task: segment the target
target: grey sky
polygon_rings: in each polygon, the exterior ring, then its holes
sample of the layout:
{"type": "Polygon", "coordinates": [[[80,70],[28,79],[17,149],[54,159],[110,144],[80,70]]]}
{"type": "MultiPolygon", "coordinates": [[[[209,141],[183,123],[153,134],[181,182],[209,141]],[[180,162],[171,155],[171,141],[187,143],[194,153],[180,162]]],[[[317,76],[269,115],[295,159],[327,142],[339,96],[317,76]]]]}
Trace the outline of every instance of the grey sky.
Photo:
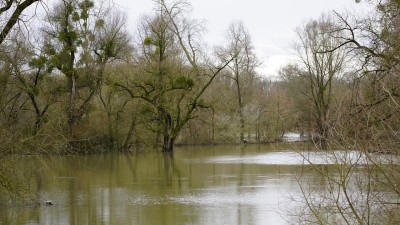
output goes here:
{"type": "MultiPolygon", "coordinates": [[[[347,9],[350,11],[366,9],[366,5],[356,4],[354,0],[251,0],[189,0],[193,7],[193,18],[200,19],[204,19],[206,22],[207,33],[204,40],[211,46],[221,43],[224,39],[224,34],[228,27],[230,22],[236,20],[243,21],[245,26],[248,28],[256,48],[258,56],[263,60],[263,64],[259,71],[262,75],[276,75],[279,68],[286,63],[294,58],[291,53],[291,46],[295,39],[295,28],[301,25],[312,18],[317,19],[321,14],[335,10],[341,12],[347,9]]],[[[152,0],[114,0],[128,16],[129,24],[132,29],[136,29],[136,23],[142,14],[150,14],[154,5],[152,0]]]]}

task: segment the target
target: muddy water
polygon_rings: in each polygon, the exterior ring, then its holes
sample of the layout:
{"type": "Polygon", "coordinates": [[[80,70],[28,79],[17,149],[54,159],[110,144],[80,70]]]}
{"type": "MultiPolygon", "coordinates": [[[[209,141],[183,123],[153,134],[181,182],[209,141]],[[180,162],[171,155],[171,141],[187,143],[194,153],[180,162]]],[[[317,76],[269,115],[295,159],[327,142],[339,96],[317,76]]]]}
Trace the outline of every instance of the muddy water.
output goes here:
{"type": "MultiPolygon", "coordinates": [[[[0,225],[19,224],[86,224],[90,225],[101,224],[121,225],[128,224],[161,224],[165,225],[196,224],[285,224],[291,223],[290,212],[299,206],[290,199],[300,193],[295,174],[301,169],[304,159],[294,150],[300,147],[293,144],[270,145],[178,147],[173,154],[164,154],[152,151],[127,154],[111,154],[84,156],[58,157],[27,157],[19,161],[26,167],[32,188],[38,191],[41,202],[51,201],[54,205],[0,207],[0,225]]],[[[314,186],[323,185],[323,176],[309,171],[304,174],[314,186]]]]}

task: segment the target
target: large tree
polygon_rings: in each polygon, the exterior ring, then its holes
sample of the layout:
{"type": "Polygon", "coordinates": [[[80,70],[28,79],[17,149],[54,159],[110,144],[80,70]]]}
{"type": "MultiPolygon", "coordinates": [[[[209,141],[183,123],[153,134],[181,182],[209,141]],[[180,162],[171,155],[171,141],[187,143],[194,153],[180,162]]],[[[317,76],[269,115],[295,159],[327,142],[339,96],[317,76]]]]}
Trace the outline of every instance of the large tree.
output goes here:
{"type": "Polygon", "coordinates": [[[330,48],[323,51],[324,53],[339,52],[343,49],[349,49],[348,54],[352,56],[351,72],[345,83],[349,89],[347,103],[337,118],[340,127],[335,127],[341,138],[334,144],[339,144],[341,149],[349,151],[332,152],[335,160],[334,173],[321,170],[319,164],[314,167],[326,180],[329,191],[311,198],[312,188],[308,190],[302,185],[305,202],[314,218],[307,222],[324,223],[336,222],[350,224],[368,224],[381,223],[394,224],[398,223],[399,219],[396,213],[399,209],[398,201],[400,190],[400,171],[398,166],[400,117],[400,80],[399,74],[400,44],[399,39],[400,23],[400,2],[396,0],[368,0],[376,9],[365,16],[353,15],[348,12],[342,14],[336,13],[338,35],[334,35],[336,42],[330,48]],[[360,160],[361,158],[364,172],[360,173],[360,160]],[[389,154],[379,154],[375,152],[384,152],[389,154]],[[335,217],[335,221],[330,220],[335,217]]]}
{"type": "Polygon", "coordinates": [[[298,76],[302,78],[308,87],[305,93],[310,102],[313,106],[313,111],[316,131],[314,136],[321,144],[325,143],[329,135],[330,121],[329,114],[332,100],[334,80],[343,74],[346,53],[342,48],[335,51],[329,51],[339,44],[339,40],[335,37],[340,36],[341,31],[337,29],[337,26],[331,16],[322,15],[318,20],[313,20],[307,23],[304,27],[297,29],[298,41],[295,46],[295,50],[300,61],[300,68],[298,76]]]}
{"type": "Polygon", "coordinates": [[[156,2],[157,13],[154,17],[145,19],[142,34],[141,42],[143,43],[141,57],[139,61],[141,69],[133,81],[128,82],[125,84],[117,83],[118,86],[129,93],[132,98],[140,99],[149,106],[147,113],[153,116],[153,124],[148,126],[154,131],[162,136],[162,150],[168,152],[173,151],[174,143],[180,132],[190,119],[194,119],[198,110],[206,105],[201,97],[205,91],[220,72],[230,61],[215,65],[207,58],[202,50],[199,40],[201,34],[204,29],[198,22],[189,18],[187,14],[190,10],[189,2],[183,1],[168,3],[163,0],[156,1],[156,2]]]}
{"type": "Polygon", "coordinates": [[[70,136],[74,139],[80,135],[76,133],[76,128],[80,123],[84,115],[87,114],[89,107],[94,97],[100,90],[104,80],[104,73],[107,64],[121,55],[129,46],[129,39],[127,34],[124,29],[125,19],[109,10],[105,11],[94,12],[95,8],[94,2],[87,0],[66,0],[57,5],[53,13],[48,16],[49,20],[49,26],[45,28],[46,40],[45,44],[49,67],[57,70],[66,77],[68,84],[68,94],[67,113],[70,136]]]}
{"type": "Polygon", "coordinates": [[[245,142],[245,122],[246,120],[244,111],[246,104],[250,101],[244,97],[248,97],[253,87],[251,86],[255,83],[256,77],[255,69],[261,64],[256,55],[254,47],[248,30],[247,30],[242,22],[232,22],[230,25],[226,35],[227,45],[219,47],[215,50],[218,56],[222,61],[226,61],[230,59],[233,59],[228,65],[230,72],[229,76],[233,81],[235,87],[240,125],[240,142],[245,142]]]}
{"type": "Polygon", "coordinates": [[[368,15],[361,18],[348,12],[342,13],[335,13],[337,21],[337,30],[340,30],[340,35],[335,36],[338,41],[328,52],[334,52],[345,48],[350,49],[349,53],[352,57],[352,64],[356,68],[350,80],[353,89],[351,106],[348,110],[351,112],[344,123],[351,123],[351,126],[344,126],[350,135],[356,135],[368,142],[373,146],[383,140],[385,144],[378,147],[384,146],[385,151],[397,151],[397,145],[394,140],[398,140],[398,135],[396,131],[400,128],[400,124],[398,115],[400,102],[399,76],[400,66],[400,43],[399,39],[400,31],[400,3],[396,0],[388,0],[382,1],[372,0],[368,0],[366,4],[372,4],[375,8],[368,15]]]}

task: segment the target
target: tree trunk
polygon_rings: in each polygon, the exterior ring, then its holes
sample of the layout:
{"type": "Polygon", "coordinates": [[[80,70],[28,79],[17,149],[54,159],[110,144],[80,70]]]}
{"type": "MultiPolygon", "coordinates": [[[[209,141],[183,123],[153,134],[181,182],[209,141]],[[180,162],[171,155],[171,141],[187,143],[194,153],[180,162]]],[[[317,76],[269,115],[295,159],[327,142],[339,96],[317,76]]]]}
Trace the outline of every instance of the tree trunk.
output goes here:
{"type": "Polygon", "coordinates": [[[240,142],[243,143],[245,142],[244,133],[245,127],[244,116],[242,111],[242,107],[240,110],[240,142]]]}
{"type": "Polygon", "coordinates": [[[260,113],[257,117],[256,124],[255,134],[256,136],[256,142],[259,143],[260,143],[260,113]]]}
{"type": "Polygon", "coordinates": [[[240,142],[243,143],[245,142],[244,135],[245,126],[245,122],[243,110],[243,105],[241,89],[239,79],[239,75],[237,72],[235,79],[236,86],[237,90],[239,111],[240,123],[240,142]]]}
{"type": "Polygon", "coordinates": [[[123,144],[122,149],[122,150],[126,151],[126,150],[130,149],[131,145],[132,145],[131,140],[133,134],[136,126],[136,117],[133,117],[131,123],[129,130],[126,136],[126,138],[123,144]]]}
{"type": "Polygon", "coordinates": [[[107,120],[108,126],[108,142],[107,144],[110,149],[114,150],[116,149],[115,136],[113,127],[112,116],[110,112],[107,112],[107,116],[108,122],[107,120]]]}
{"type": "Polygon", "coordinates": [[[211,141],[213,146],[215,143],[215,113],[213,109],[212,114],[212,134],[211,141]]]}
{"type": "Polygon", "coordinates": [[[164,135],[162,151],[165,152],[172,152],[173,150],[173,146],[175,138],[175,137],[172,136],[172,129],[173,131],[172,124],[172,119],[171,115],[167,114],[165,116],[164,132],[163,136],[164,135]]]}
{"type": "Polygon", "coordinates": [[[319,118],[317,118],[317,125],[318,133],[317,142],[323,150],[326,150],[327,144],[326,142],[328,138],[328,127],[326,123],[326,121],[322,116],[319,118]]]}
{"type": "Polygon", "coordinates": [[[165,152],[171,152],[173,151],[173,147],[175,139],[175,138],[172,137],[168,135],[164,135],[164,141],[162,151],[165,152]]]}
{"type": "Polygon", "coordinates": [[[70,89],[69,103],[68,116],[68,121],[70,132],[70,137],[75,138],[75,126],[77,125],[76,110],[75,102],[76,98],[76,78],[74,72],[72,72],[71,75],[70,80],[71,84],[70,89]]]}

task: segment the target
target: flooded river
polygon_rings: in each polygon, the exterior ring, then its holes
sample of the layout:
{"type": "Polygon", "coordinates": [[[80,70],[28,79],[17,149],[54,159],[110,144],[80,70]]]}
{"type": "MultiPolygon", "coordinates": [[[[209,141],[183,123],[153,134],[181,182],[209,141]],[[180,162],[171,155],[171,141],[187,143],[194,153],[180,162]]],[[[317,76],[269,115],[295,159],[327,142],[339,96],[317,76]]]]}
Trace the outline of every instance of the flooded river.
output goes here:
{"type": "MultiPolygon", "coordinates": [[[[27,157],[21,160],[28,172],[32,188],[38,190],[41,202],[51,201],[53,205],[0,207],[0,225],[23,224],[39,225],[68,224],[72,225],[85,224],[90,225],[105,224],[116,225],[135,224],[151,224],[176,225],[183,224],[291,224],[291,217],[287,214],[299,207],[291,198],[300,194],[300,189],[295,175],[303,167],[304,160],[291,144],[272,145],[178,147],[173,154],[165,154],[151,151],[126,154],[110,154],[83,156],[43,157],[27,157]]],[[[311,185],[320,186],[324,179],[320,174],[310,170],[301,174],[308,179],[311,185]]]]}

